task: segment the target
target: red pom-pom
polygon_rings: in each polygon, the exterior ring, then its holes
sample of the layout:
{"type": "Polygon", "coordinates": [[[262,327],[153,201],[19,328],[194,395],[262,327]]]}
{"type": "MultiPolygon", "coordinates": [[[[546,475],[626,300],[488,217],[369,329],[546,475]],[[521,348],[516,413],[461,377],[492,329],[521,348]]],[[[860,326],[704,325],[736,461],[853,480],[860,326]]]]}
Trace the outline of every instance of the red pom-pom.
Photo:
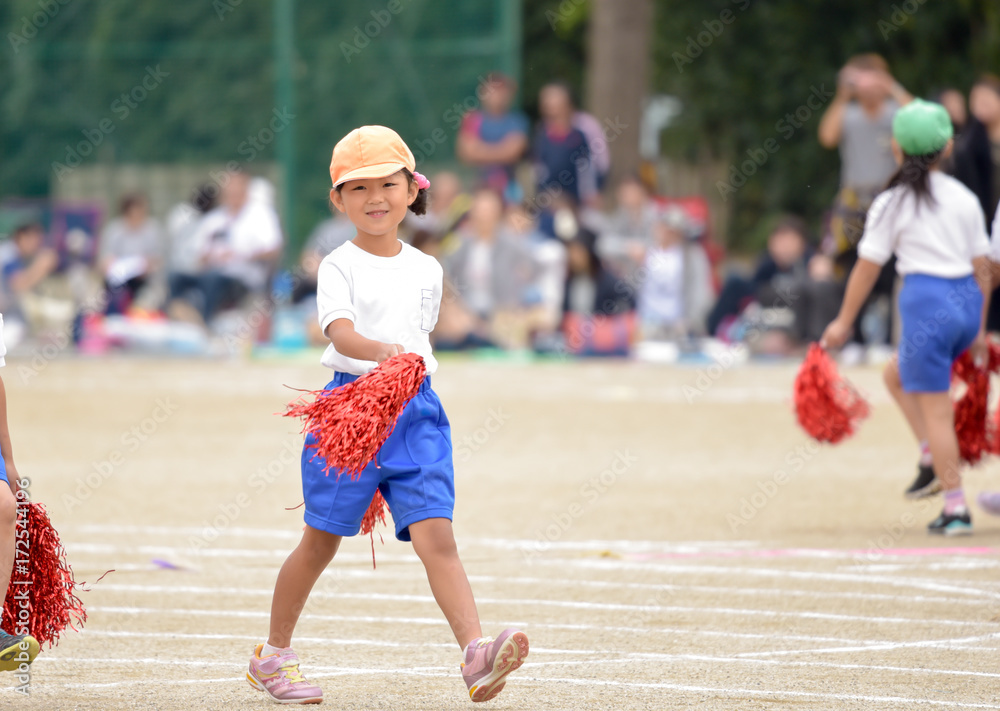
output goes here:
{"type": "MultiPolygon", "coordinates": [[[[285,416],[305,419],[304,431],[315,438],[315,455],[325,458],[327,475],[331,469],[338,470],[337,475],[347,474],[356,480],[364,468],[372,461],[393,430],[397,419],[411,399],[417,394],[426,375],[426,366],[421,356],[413,353],[404,353],[388,359],[371,371],[352,382],[332,390],[322,390],[309,393],[314,399],[308,402],[301,398],[288,406],[285,416]]],[[[373,535],[376,522],[385,523],[386,502],[378,490],[362,522],[361,534],[373,535]]]]}
{"type": "Polygon", "coordinates": [[[991,424],[988,417],[990,380],[990,373],[1000,370],[1000,346],[989,340],[989,353],[988,362],[985,368],[976,367],[969,352],[965,351],[954,363],[952,369],[952,392],[964,385],[966,389],[954,400],[954,426],[962,460],[971,464],[977,463],[985,454],[997,451],[997,433],[996,422],[991,424]]]}
{"type": "Polygon", "coordinates": [[[809,435],[818,441],[836,443],[853,434],[858,423],[869,415],[869,405],[850,383],[839,374],[834,362],[822,347],[814,343],[810,347],[797,375],[794,386],[794,404],[798,422],[809,435]]]}
{"type": "Polygon", "coordinates": [[[66,560],[65,552],[42,504],[38,503],[18,504],[14,569],[6,595],[0,627],[9,633],[24,629],[42,645],[56,643],[60,635],[67,627],[74,628],[85,623],[87,616],[82,602],[75,594],[76,585],[71,567],[66,560]]]}

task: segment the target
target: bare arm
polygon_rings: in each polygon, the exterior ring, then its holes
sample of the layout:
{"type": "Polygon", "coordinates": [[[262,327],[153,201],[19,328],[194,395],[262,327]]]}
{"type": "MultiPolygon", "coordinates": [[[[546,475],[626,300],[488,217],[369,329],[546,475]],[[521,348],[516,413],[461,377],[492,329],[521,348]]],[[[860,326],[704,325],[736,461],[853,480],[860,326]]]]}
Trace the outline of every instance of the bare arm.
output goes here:
{"type": "Polygon", "coordinates": [[[29,291],[51,274],[58,265],[58,257],[52,249],[43,249],[27,268],[13,275],[10,279],[10,286],[15,293],[24,293],[29,291]]]}
{"type": "Polygon", "coordinates": [[[352,359],[381,363],[391,357],[405,351],[400,344],[389,344],[369,339],[356,332],[353,322],[348,319],[336,319],[327,326],[325,333],[339,353],[352,359]]]}
{"type": "Polygon", "coordinates": [[[859,312],[872,290],[883,267],[863,258],[859,258],[849,277],[844,298],[837,318],[827,327],[821,339],[821,346],[835,348],[840,347],[847,339],[859,312]]]}
{"type": "Polygon", "coordinates": [[[10,437],[9,432],[7,414],[7,402],[5,388],[2,378],[0,378],[0,456],[2,456],[5,467],[10,488],[16,498],[19,490],[18,483],[18,474],[14,462],[10,437]]]}
{"type": "Polygon", "coordinates": [[[528,144],[527,137],[522,133],[510,134],[498,143],[494,144],[488,143],[469,133],[460,133],[456,145],[458,156],[463,162],[475,164],[510,164],[515,162],[524,154],[528,144]]]}
{"type": "Polygon", "coordinates": [[[849,101],[848,91],[841,85],[833,101],[824,113],[818,126],[818,136],[820,144],[825,148],[832,149],[839,145],[842,132],[844,113],[849,101]]]}

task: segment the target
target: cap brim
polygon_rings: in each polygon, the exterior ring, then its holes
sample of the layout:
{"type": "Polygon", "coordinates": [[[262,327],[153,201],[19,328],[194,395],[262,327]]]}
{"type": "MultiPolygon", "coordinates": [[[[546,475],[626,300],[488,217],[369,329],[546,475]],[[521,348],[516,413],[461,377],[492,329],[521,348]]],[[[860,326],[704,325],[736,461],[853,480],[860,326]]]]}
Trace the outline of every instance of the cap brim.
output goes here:
{"type": "Polygon", "coordinates": [[[382,163],[355,169],[345,174],[333,185],[334,188],[348,181],[355,180],[387,177],[409,167],[401,163],[382,163]]]}

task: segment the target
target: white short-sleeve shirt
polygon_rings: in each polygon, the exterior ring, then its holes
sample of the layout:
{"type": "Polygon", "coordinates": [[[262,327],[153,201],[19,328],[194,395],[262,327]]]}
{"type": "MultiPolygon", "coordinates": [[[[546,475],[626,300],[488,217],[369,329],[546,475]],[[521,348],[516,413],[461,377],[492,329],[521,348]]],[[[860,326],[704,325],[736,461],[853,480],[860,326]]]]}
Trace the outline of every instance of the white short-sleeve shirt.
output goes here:
{"type": "Polygon", "coordinates": [[[985,226],[985,218],[977,197],[957,179],[933,170],[929,175],[929,186],[933,201],[923,199],[917,205],[915,196],[909,187],[898,186],[883,192],[874,201],[867,217],[863,236],[858,245],[858,256],[880,265],[885,264],[894,252],[897,258],[896,267],[899,274],[917,273],[946,278],[964,277],[973,273],[972,260],[990,253],[990,245],[985,226]]]}
{"type": "MultiPolygon", "coordinates": [[[[402,242],[400,252],[392,257],[382,257],[369,253],[349,241],[331,252],[321,263],[318,273],[317,300],[319,322],[324,334],[329,324],[338,319],[353,321],[355,331],[366,338],[386,343],[402,345],[405,351],[416,353],[423,357],[429,375],[437,370],[437,361],[433,356],[429,338],[438,318],[443,288],[443,270],[437,260],[402,242]]],[[[339,353],[331,342],[320,362],[336,371],[359,375],[369,372],[377,366],[376,362],[353,359],[339,353]]]]}

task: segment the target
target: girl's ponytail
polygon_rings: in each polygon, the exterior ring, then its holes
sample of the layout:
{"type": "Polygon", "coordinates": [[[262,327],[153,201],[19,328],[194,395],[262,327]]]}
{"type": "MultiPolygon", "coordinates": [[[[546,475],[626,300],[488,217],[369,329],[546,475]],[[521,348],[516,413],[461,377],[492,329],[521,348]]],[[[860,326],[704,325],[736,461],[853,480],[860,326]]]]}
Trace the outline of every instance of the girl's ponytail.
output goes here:
{"type": "Polygon", "coordinates": [[[916,204],[925,199],[933,205],[934,199],[930,191],[929,178],[930,169],[937,161],[941,154],[941,149],[932,153],[919,155],[904,154],[903,161],[888,182],[886,189],[891,189],[897,186],[909,187],[914,193],[916,204]]]}
{"type": "Polygon", "coordinates": [[[424,177],[423,180],[427,187],[421,187],[421,181],[408,169],[404,168],[403,171],[406,177],[409,182],[416,182],[418,186],[418,193],[416,198],[413,203],[408,206],[410,211],[418,215],[424,215],[427,211],[429,182],[424,177]]]}

